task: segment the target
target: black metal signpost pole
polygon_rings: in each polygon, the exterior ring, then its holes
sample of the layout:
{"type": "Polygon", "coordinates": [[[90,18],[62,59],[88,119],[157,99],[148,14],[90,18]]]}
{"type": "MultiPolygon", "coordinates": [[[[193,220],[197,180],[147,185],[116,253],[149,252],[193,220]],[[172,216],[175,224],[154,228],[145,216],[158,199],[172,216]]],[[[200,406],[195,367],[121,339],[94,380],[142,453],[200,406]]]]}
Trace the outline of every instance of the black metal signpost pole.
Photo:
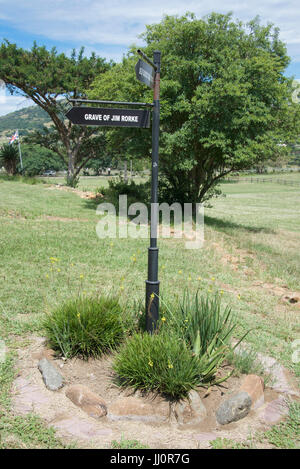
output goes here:
{"type": "MultiPolygon", "coordinates": [[[[146,281],[146,328],[148,332],[152,333],[156,328],[159,317],[159,296],[158,263],[157,231],[158,227],[158,173],[159,151],[160,104],[160,73],[161,51],[155,51],[153,63],[142,51],[138,50],[139,55],[146,61],[139,60],[135,68],[137,79],[149,87],[154,89],[153,104],[147,103],[122,102],[98,100],[74,99],[69,99],[70,102],[92,104],[127,105],[133,105],[143,107],[152,107],[153,111],[152,128],[152,168],[151,201],[150,247],[148,249],[148,278],[146,281]]],[[[74,124],[80,125],[103,126],[121,126],[149,128],[149,111],[134,109],[101,108],[87,107],[77,107],[75,106],[67,112],[66,117],[74,124]]]]}
{"type": "Polygon", "coordinates": [[[155,330],[159,316],[159,292],[158,269],[158,253],[157,240],[158,218],[158,174],[159,152],[159,137],[160,115],[160,71],[161,51],[154,51],[154,67],[155,65],[153,112],[152,127],[152,170],[151,193],[151,213],[150,236],[150,246],[148,250],[148,278],[146,281],[146,330],[151,333],[155,330]]]}

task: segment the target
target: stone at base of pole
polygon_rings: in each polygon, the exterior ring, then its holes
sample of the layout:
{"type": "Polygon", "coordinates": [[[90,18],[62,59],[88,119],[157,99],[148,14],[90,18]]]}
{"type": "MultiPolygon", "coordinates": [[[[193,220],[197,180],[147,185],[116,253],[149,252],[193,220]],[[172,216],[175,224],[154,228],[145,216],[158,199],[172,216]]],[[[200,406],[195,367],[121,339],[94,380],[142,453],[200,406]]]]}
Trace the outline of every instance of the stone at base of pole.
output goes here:
{"type": "Polygon", "coordinates": [[[157,326],[157,322],[159,318],[159,281],[154,281],[154,282],[146,280],[146,328],[147,332],[152,333],[154,332],[157,326]]]}

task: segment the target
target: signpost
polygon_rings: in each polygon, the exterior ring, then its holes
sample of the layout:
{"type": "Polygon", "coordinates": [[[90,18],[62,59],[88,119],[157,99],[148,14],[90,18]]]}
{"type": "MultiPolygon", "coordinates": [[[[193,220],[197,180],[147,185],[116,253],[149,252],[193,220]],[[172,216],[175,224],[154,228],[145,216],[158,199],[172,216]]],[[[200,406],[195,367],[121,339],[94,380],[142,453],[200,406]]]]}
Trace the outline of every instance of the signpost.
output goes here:
{"type": "Polygon", "coordinates": [[[136,77],[139,81],[145,84],[150,88],[154,88],[155,71],[153,67],[149,64],[139,59],[135,67],[136,77]]]}
{"type": "Polygon", "coordinates": [[[127,127],[150,128],[150,110],[126,109],[104,108],[78,107],[75,106],[67,112],[66,116],[73,124],[95,126],[112,126],[127,127]]]}
{"type": "MultiPolygon", "coordinates": [[[[151,211],[150,234],[150,246],[148,249],[148,277],[146,281],[146,325],[147,331],[152,333],[155,329],[159,318],[159,292],[158,269],[158,255],[157,238],[158,216],[158,174],[159,152],[159,137],[160,115],[160,67],[161,55],[160,51],[155,51],[153,63],[140,49],[138,53],[148,62],[147,66],[152,68],[154,79],[153,90],[154,88],[153,105],[152,134],[152,161],[151,184],[151,211]]],[[[140,74],[139,80],[151,87],[151,80],[147,83],[144,75],[140,74]]],[[[143,68],[146,65],[144,61],[139,61],[136,67],[141,62],[143,68]]]]}
{"type": "Polygon", "coordinates": [[[117,105],[125,105],[143,107],[147,109],[127,109],[82,107],[76,106],[72,108],[67,112],[66,116],[73,124],[95,126],[112,126],[127,127],[150,128],[150,112],[147,108],[152,107],[153,111],[152,120],[152,161],[151,184],[151,211],[150,234],[150,246],[148,249],[148,277],[146,281],[146,325],[147,331],[151,333],[155,330],[159,316],[159,296],[158,263],[157,231],[158,225],[158,178],[159,144],[160,108],[160,68],[161,54],[159,50],[154,52],[153,62],[140,50],[136,51],[144,60],[139,59],[135,67],[136,76],[139,81],[154,90],[153,103],[140,103],[77,99],[70,99],[69,101],[77,103],[85,103],[117,105]]]}

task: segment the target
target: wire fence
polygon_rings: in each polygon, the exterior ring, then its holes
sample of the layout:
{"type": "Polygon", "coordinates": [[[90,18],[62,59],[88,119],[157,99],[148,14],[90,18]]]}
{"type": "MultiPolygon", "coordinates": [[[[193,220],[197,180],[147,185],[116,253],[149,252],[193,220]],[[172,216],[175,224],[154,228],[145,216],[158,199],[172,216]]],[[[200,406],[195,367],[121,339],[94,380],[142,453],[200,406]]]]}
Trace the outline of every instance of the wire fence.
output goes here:
{"type": "Polygon", "coordinates": [[[227,182],[238,183],[268,183],[268,182],[286,185],[291,186],[300,187],[300,181],[286,180],[288,179],[270,177],[266,178],[257,177],[257,178],[252,177],[250,178],[229,178],[231,177],[223,179],[227,182]]]}

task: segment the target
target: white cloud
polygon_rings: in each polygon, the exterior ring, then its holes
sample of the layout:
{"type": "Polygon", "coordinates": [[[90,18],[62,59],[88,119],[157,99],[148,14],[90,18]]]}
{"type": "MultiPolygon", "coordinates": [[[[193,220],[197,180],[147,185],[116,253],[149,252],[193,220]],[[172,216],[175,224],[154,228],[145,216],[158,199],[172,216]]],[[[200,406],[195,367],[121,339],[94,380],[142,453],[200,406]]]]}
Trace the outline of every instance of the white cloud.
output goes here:
{"type": "MultiPolygon", "coordinates": [[[[300,40],[299,24],[300,20],[300,11],[298,0],[289,0],[285,2],[276,0],[254,0],[250,2],[230,0],[225,3],[221,0],[212,0],[208,3],[202,0],[138,0],[74,0],[14,0],[13,7],[9,0],[0,0],[1,17],[6,17],[9,23],[19,29],[32,34],[42,35],[53,40],[68,41],[94,46],[101,44],[127,46],[137,41],[137,35],[142,32],[147,24],[160,21],[164,14],[180,15],[188,11],[195,12],[200,17],[214,11],[224,13],[233,10],[234,16],[246,22],[258,14],[261,18],[263,23],[272,22],[281,29],[281,38],[291,44],[299,44],[300,40]]],[[[297,51],[293,50],[299,59],[297,51]]]]}
{"type": "Polygon", "coordinates": [[[34,104],[31,100],[20,96],[0,96],[0,116],[6,115],[7,114],[18,110],[22,108],[30,106],[34,104]]]}

